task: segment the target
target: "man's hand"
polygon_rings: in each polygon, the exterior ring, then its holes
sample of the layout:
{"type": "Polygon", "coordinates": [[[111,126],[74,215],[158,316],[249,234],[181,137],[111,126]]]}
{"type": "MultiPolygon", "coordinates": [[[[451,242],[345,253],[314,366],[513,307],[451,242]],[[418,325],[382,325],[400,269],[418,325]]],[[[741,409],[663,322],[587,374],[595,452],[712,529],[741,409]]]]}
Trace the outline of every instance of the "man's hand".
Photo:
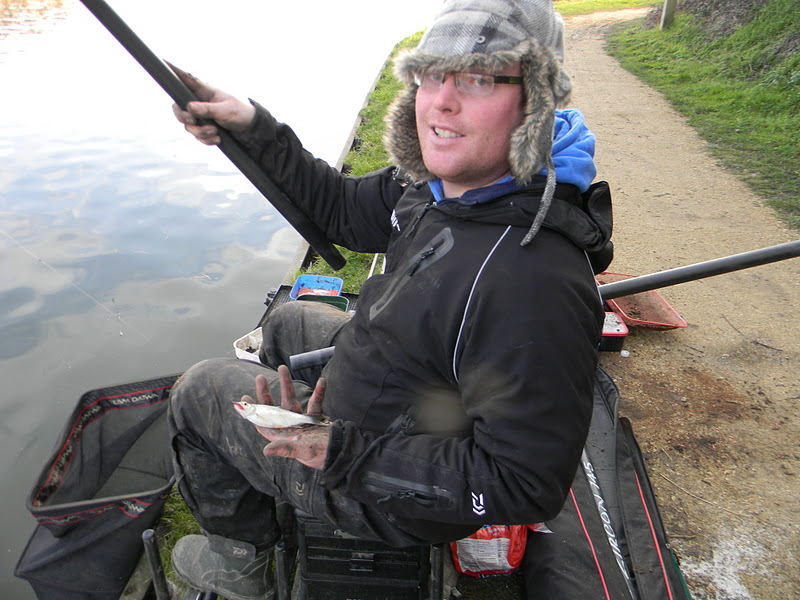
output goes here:
{"type": "MultiPolygon", "coordinates": [[[[319,470],[323,469],[329,441],[330,428],[326,425],[313,425],[309,426],[277,429],[257,426],[259,433],[272,442],[264,448],[264,456],[278,456],[295,459],[308,466],[319,470]]],[[[302,412],[302,408],[297,400],[288,367],[282,365],[278,369],[281,388],[281,407],[294,412],[302,412]]],[[[311,416],[322,417],[322,407],[326,386],[326,381],[320,377],[308,403],[306,414],[311,416]]],[[[262,374],[256,377],[256,388],[257,404],[273,404],[267,380],[262,374]]],[[[248,396],[244,396],[242,400],[251,403],[255,402],[248,396]]]]}
{"type": "Polygon", "coordinates": [[[212,120],[232,133],[240,133],[247,129],[255,115],[255,109],[250,103],[245,103],[230,95],[203,82],[173,65],[169,65],[176,74],[187,86],[199,100],[187,103],[187,111],[182,110],[177,104],[173,104],[173,111],[177,119],[184,124],[186,130],[193,135],[201,142],[207,145],[218,145],[221,141],[217,125],[199,122],[202,120],[212,120]]]}

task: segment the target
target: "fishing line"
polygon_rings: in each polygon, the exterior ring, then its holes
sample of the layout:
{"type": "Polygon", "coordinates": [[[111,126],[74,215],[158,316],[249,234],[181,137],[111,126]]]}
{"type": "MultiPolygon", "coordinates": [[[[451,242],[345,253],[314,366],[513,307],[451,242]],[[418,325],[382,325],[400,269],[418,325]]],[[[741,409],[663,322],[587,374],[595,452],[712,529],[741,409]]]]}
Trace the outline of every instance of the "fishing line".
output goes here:
{"type": "Polygon", "coordinates": [[[70,286],[82,294],[98,306],[107,312],[124,325],[142,336],[144,339],[149,341],[149,337],[132,325],[123,319],[120,314],[113,311],[83,289],[60,273],[43,259],[38,256],[6,231],[4,229],[0,229],[3,234],[20,248],[44,266],[70,286]]]}

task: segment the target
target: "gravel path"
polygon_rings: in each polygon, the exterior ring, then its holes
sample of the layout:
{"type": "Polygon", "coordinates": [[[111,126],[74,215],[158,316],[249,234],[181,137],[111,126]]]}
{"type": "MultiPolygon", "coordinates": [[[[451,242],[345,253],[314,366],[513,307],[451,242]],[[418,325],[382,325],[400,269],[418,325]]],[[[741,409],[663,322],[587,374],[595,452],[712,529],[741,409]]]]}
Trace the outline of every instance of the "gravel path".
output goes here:
{"type": "MultiPolygon", "coordinates": [[[[630,357],[604,352],[600,362],[620,386],[623,414],[630,417],[644,453],[667,528],[694,598],[720,600],[800,598],[800,529],[795,524],[800,505],[800,329],[795,311],[800,304],[800,258],[661,289],[663,298],[688,322],[688,328],[665,331],[634,329],[624,343],[630,357]]],[[[598,177],[610,182],[614,200],[616,257],[609,271],[641,275],[796,240],[800,235],[786,228],[736,176],[720,167],[708,151],[708,147],[660,95],[627,72],[604,52],[603,34],[614,20],[644,16],[642,9],[567,19],[567,68],[575,83],[572,106],[581,109],[598,140],[598,177]]]]}

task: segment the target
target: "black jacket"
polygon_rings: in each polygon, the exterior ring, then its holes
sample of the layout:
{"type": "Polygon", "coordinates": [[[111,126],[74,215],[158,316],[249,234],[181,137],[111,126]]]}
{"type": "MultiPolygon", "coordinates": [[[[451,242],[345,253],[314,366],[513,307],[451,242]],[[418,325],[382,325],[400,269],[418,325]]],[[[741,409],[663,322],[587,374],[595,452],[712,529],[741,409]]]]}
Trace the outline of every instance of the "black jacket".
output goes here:
{"type": "Polygon", "coordinates": [[[544,181],[481,205],[435,204],[427,184],[406,184],[392,168],[359,178],[347,178],[306,152],[290,130],[259,108],[257,119],[241,139],[276,183],[338,244],[362,252],[387,252],[387,273],[370,278],[362,288],[356,314],[337,339],[336,352],[323,373],[328,380],[324,411],[335,420],[322,483],[353,499],[382,509],[397,525],[423,540],[458,539],[485,524],[524,524],[548,520],[559,512],[573,479],[589,425],[596,358],[604,314],[589,258],[606,263],[610,232],[610,199],[606,184],[597,184],[584,196],[572,185],[559,186],[542,230],[527,247],[519,246],[537,211],[544,181]]]}

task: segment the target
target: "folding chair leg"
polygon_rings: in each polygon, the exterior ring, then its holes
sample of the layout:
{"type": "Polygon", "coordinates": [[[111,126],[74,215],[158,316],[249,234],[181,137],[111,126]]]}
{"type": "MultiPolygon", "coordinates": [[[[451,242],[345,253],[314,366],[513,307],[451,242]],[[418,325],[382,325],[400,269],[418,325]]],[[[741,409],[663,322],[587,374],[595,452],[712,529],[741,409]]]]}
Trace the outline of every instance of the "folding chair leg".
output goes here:
{"type": "Polygon", "coordinates": [[[160,558],[159,550],[154,529],[147,529],[142,534],[142,539],[146,556],[150,570],[154,589],[156,596],[156,600],[170,600],[169,592],[166,578],[160,558]]]}
{"type": "Polygon", "coordinates": [[[444,544],[441,543],[432,545],[431,550],[431,579],[430,600],[443,600],[443,587],[444,583],[443,579],[444,549],[444,544]]]}

